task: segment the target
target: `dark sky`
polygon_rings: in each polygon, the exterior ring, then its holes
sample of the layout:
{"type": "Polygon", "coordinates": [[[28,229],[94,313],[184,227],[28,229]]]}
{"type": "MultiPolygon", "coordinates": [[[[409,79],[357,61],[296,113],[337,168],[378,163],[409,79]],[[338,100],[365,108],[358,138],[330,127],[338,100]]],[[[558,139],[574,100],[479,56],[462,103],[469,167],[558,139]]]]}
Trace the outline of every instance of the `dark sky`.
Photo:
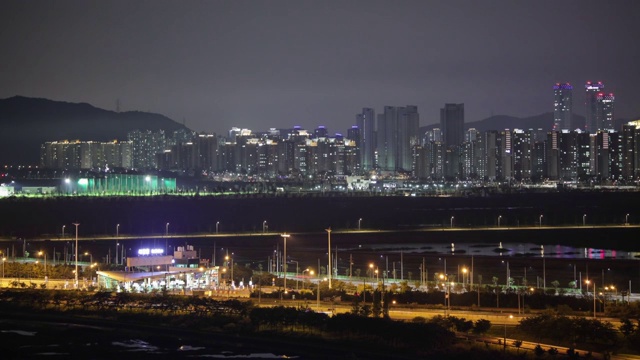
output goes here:
{"type": "Polygon", "coordinates": [[[310,129],[325,124],[331,132],[345,132],[362,107],[374,107],[379,113],[384,105],[418,105],[422,126],[439,121],[439,109],[447,102],[464,102],[467,123],[496,114],[531,116],[552,110],[552,87],[555,82],[569,82],[575,85],[574,108],[583,115],[583,85],[586,80],[603,81],[607,90],[616,93],[616,117],[640,117],[640,29],[636,20],[640,12],[640,1],[545,0],[541,1],[497,0],[439,1],[257,1],[3,1],[0,5],[0,62],[0,99],[18,95],[87,103],[113,111],[119,98],[122,110],[140,110],[164,114],[198,131],[225,133],[232,126],[247,127],[255,131],[297,125],[310,129]]]}

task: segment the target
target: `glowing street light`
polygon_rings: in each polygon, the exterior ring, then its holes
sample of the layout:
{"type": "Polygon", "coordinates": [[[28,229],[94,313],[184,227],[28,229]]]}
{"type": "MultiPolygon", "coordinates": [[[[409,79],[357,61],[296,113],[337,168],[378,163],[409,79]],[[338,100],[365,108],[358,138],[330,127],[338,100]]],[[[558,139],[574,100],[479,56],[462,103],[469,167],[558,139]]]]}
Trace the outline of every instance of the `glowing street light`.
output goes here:
{"type": "Polygon", "coordinates": [[[500,227],[501,221],[502,216],[500,214],[497,219],[498,227],[500,227]]]}
{"type": "Polygon", "coordinates": [[[219,226],[220,222],[218,220],[216,223],[216,234],[218,234],[219,230],[219,226]]]}
{"type": "MultiPolygon", "coordinates": [[[[120,244],[119,243],[117,239],[116,242],[116,247],[115,260],[115,264],[117,265],[119,264],[118,259],[118,248],[120,244]]],[[[120,237],[119,236],[119,230],[120,224],[117,224],[116,227],[116,238],[120,237]]]]}
{"type": "Polygon", "coordinates": [[[587,215],[585,214],[583,214],[583,226],[587,225],[586,224],[586,219],[587,215]]]}
{"type": "Polygon", "coordinates": [[[629,219],[629,214],[627,213],[625,217],[625,225],[628,225],[629,224],[628,217],[629,219]]]}
{"type": "Polygon", "coordinates": [[[78,229],[79,223],[72,223],[75,227],[75,287],[77,290],[78,286],[78,229]]]}
{"type": "MultiPolygon", "coordinates": [[[[593,281],[593,315],[594,319],[596,318],[596,291],[595,287],[596,285],[595,281],[593,281]]],[[[588,287],[589,285],[592,281],[590,280],[586,280],[585,282],[587,286],[587,290],[588,292],[588,287]]]]}
{"type": "Polygon", "coordinates": [[[541,227],[543,216],[544,215],[540,215],[539,218],[539,226],[541,227]]]}
{"type": "Polygon", "coordinates": [[[62,238],[66,237],[65,236],[65,229],[66,225],[62,225],[62,238]]]}
{"type": "Polygon", "coordinates": [[[451,216],[450,223],[450,227],[453,228],[454,216],[451,216]]]}
{"type": "Polygon", "coordinates": [[[39,256],[43,256],[44,260],[44,270],[45,278],[47,275],[47,263],[46,265],[47,258],[46,253],[43,251],[39,251],[38,254],[39,256]]]}
{"type": "Polygon", "coordinates": [[[262,232],[265,233],[267,228],[267,222],[265,219],[262,224],[262,232]]]}
{"type": "Polygon", "coordinates": [[[328,233],[328,264],[329,268],[328,275],[328,288],[331,289],[332,287],[332,275],[331,256],[331,231],[332,231],[330,227],[329,228],[324,230],[328,233]]]}
{"type": "Polygon", "coordinates": [[[291,235],[285,233],[280,235],[283,238],[284,242],[284,260],[283,264],[284,278],[284,288],[286,292],[286,287],[287,269],[287,254],[286,250],[287,246],[286,247],[287,242],[287,238],[291,237],[289,236],[291,235]]]}
{"type": "Polygon", "coordinates": [[[362,218],[359,218],[358,223],[358,230],[361,230],[361,224],[362,218]]]}

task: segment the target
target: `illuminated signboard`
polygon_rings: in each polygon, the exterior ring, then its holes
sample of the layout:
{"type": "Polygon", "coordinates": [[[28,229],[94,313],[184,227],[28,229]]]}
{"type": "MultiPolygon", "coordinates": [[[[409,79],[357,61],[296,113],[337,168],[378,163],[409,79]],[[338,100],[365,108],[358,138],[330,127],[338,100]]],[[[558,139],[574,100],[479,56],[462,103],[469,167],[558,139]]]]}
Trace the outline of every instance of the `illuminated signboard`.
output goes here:
{"type": "Polygon", "coordinates": [[[138,254],[139,256],[152,255],[161,255],[164,253],[164,249],[154,249],[144,248],[142,249],[138,249],[138,254]]]}

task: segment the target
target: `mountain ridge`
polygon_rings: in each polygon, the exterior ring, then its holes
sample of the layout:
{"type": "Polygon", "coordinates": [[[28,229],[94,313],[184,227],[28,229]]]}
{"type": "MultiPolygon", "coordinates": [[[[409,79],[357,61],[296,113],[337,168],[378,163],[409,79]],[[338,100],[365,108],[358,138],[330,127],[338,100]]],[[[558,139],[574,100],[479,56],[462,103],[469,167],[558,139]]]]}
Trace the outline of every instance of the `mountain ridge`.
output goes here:
{"type": "Polygon", "coordinates": [[[76,103],[39,98],[32,98],[21,96],[15,96],[0,100],[0,122],[4,130],[0,133],[0,165],[35,165],[39,163],[39,151],[41,144],[50,141],[72,140],[97,141],[127,140],[127,132],[137,129],[157,131],[161,129],[170,132],[180,129],[188,129],[187,127],[163,115],[159,114],[137,111],[118,112],[102,109],[87,103],[76,103]]]}

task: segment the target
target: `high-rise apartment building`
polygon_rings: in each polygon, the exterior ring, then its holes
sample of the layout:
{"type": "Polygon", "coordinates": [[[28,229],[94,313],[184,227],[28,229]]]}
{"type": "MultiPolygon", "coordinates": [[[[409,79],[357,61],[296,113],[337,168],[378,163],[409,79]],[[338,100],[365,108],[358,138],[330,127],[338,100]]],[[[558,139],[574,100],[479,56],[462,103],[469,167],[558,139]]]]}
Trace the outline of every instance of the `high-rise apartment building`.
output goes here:
{"type": "Polygon", "coordinates": [[[585,103],[586,107],[585,118],[585,130],[590,133],[593,134],[602,129],[598,125],[598,111],[597,100],[598,94],[603,92],[604,86],[603,82],[590,82],[590,81],[585,84],[585,91],[586,99],[585,103]]]}
{"type": "Polygon", "coordinates": [[[444,143],[445,147],[452,147],[459,146],[464,140],[464,104],[446,104],[440,111],[440,127],[442,131],[444,143]]]}
{"type": "Polygon", "coordinates": [[[401,117],[404,112],[404,108],[392,106],[385,106],[383,114],[378,114],[377,137],[376,147],[377,153],[377,165],[380,170],[387,171],[393,171],[397,170],[397,159],[398,123],[398,118],[401,117]]]}
{"type": "Polygon", "coordinates": [[[413,167],[412,152],[412,148],[420,144],[419,133],[419,115],[417,106],[411,105],[407,105],[404,110],[400,115],[398,122],[397,152],[398,156],[396,168],[406,171],[410,171],[413,167]]]}
{"type": "Polygon", "coordinates": [[[362,167],[364,171],[368,171],[374,168],[375,152],[376,147],[375,124],[375,111],[371,108],[363,108],[361,113],[356,115],[356,124],[360,130],[361,144],[359,144],[360,150],[360,155],[362,167]]]}
{"type": "Polygon", "coordinates": [[[608,94],[602,93],[598,93],[596,97],[596,117],[598,126],[598,130],[609,131],[614,131],[613,125],[614,107],[615,98],[613,93],[608,94]]]}
{"type": "Polygon", "coordinates": [[[573,87],[568,83],[556,83],[554,86],[554,122],[553,129],[554,131],[567,130],[571,130],[572,128],[571,120],[572,116],[572,102],[573,94],[572,96],[573,87]]]}

